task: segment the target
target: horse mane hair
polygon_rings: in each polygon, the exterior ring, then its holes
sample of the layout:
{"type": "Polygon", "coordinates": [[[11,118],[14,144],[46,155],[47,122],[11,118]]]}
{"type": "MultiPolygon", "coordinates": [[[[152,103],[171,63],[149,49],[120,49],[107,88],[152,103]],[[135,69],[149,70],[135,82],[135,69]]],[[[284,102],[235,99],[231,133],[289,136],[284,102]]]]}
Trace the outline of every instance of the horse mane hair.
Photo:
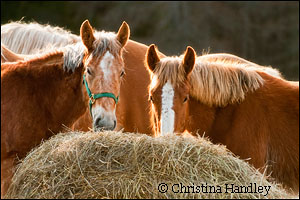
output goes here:
{"type": "Polygon", "coordinates": [[[94,35],[96,39],[93,44],[94,47],[93,56],[100,56],[104,55],[105,52],[108,51],[114,55],[115,57],[122,58],[121,49],[121,45],[117,39],[116,38],[116,33],[112,32],[100,31],[95,31],[94,35]]]}
{"type": "Polygon", "coordinates": [[[278,69],[274,68],[271,67],[273,66],[262,66],[252,62],[239,57],[231,54],[225,53],[207,54],[205,53],[198,57],[198,59],[210,60],[208,61],[213,62],[229,63],[227,64],[233,63],[246,64],[245,67],[253,67],[255,66],[257,71],[261,71],[266,73],[272,76],[279,78],[284,78],[280,71],[278,69]]]}
{"type": "MultiPolygon", "coordinates": [[[[83,62],[86,49],[82,43],[80,37],[73,34],[59,27],[55,27],[48,25],[42,25],[34,22],[27,24],[18,20],[18,22],[12,22],[1,26],[1,42],[7,46],[11,51],[23,54],[36,54],[32,57],[39,55],[38,57],[44,56],[48,53],[55,51],[62,51],[64,54],[64,69],[68,71],[71,70],[73,71],[83,62]],[[49,41],[48,43],[44,41],[49,41]]],[[[92,53],[93,56],[102,56],[108,50],[118,59],[123,59],[120,51],[121,45],[116,39],[116,34],[113,32],[95,31],[94,35],[96,39],[94,42],[94,50],[92,53]]]]}
{"type": "MultiPolygon", "coordinates": [[[[221,107],[238,102],[243,101],[247,92],[257,90],[264,82],[263,78],[259,75],[257,67],[245,66],[248,64],[233,62],[226,62],[221,60],[217,62],[210,62],[202,61],[198,56],[193,70],[189,75],[190,95],[205,104],[211,106],[221,106],[221,107]]],[[[177,84],[183,83],[186,79],[185,71],[182,62],[183,56],[170,57],[162,58],[154,70],[154,74],[158,79],[159,83],[163,84],[169,81],[173,86],[177,84]]]]}
{"type": "Polygon", "coordinates": [[[60,27],[56,27],[49,25],[44,25],[36,23],[37,22],[26,23],[22,21],[15,21],[17,22],[12,22],[5,24],[1,26],[1,43],[6,45],[11,51],[22,54],[30,54],[37,53],[39,50],[47,48],[49,44],[56,47],[60,47],[69,44],[73,43],[80,42],[80,37],[71,33],[71,32],[60,27]]]}

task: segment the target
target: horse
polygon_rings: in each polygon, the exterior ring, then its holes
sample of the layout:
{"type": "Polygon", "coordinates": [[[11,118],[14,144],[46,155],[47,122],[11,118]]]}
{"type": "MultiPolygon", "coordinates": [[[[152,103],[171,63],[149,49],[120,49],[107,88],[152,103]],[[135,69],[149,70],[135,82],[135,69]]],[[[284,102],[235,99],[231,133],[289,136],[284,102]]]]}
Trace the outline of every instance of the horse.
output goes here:
{"type": "MultiPolygon", "coordinates": [[[[121,85],[119,102],[116,109],[117,121],[117,125],[116,130],[123,130],[126,132],[136,132],[145,133],[149,135],[154,135],[148,113],[150,112],[150,108],[151,106],[148,100],[148,93],[147,89],[150,82],[150,77],[144,65],[144,59],[148,46],[145,45],[132,40],[129,40],[124,48],[123,58],[125,63],[125,75],[121,85]]],[[[49,45],[49,42],[54,44],[56,46],[64,46],[66,40],[68,44],[79,42],[78,36],[77,36],[68,31],[58,27],[53,27],[49,25],[42,25],[34,23],[27,24],[20,22],[13,22],[1,26],[1,42],[18,53],[32,54],[32,52],[41,51],[49,45]],[[24,35],[29,38],[36,41],[28,45],[24,44],[24,35]],[[65,40],[66,36],[71,39],[65,40]],[[11,33],[9,35],[4,33],[11,33]],[[10,39],[5,39],[7,37],[10,39]]],[[[88,108],[84,114],[73,124],[72,129],[75,130],[88,131],[92,125],[92,121],[88,108]]],[[[255,65],[239,57],[229,54],[210,54],[208,55],[203,55],[203,58],[211,61],[216,59],[229,60],[235,60],[239,62],[245,62],[251,65],[255,65]]],[[[268,68],[264,68],[279,77],[280,73],[276,69],[268,68]]],[[[165,55],[159,52],[160,57],[165,57],[165,55]]]]}
{"type": "MultiPolygon", "coordinates": [[[[123,55],[124,65],[124,75],[120,90],[119,101],[116,109],[117,123],[116,130],[123,130],[127,132],[138,132],[153,135],[151,124],[149,118],[150,104],[148,101],[148,95],[147,88],[150,82],[150,78],[148,73],[144,66],[144,59],[148,46],[144,44],[131,40],[128,40],[124,48],[123,55]]],[[[56,32],[57,27],[52,27],[48,25],[39,25],[39,29],[33,29],[34,25],[17,22],[13,22],[14,26],[4,25],[1,26],[1,42],[9,48],[14,48],[16,53],[30,54],[37,51],[37,50],[41,52],[49,45],[49,41],[56,44],[56,46],[64,46],[66,43],[60,43],[67,34],[71,38],[76,38],[77,36],[67,31],[62,31],[56,32]],[[26,36],[37,41],[32,45],[24,45],[23,33],[26,33],[26,36]],[[9,40],[2,38],[8,36],[2,33],[2,32],[10,33],[9,40]],[[55,38],[49,39],[47,38],[56,31],[55,38]],[[59,33],[63,33],[61,37],[59,33]]],[[[76,121],[72,127],[75,130],[88,131],[92,125],[92,121],[89,109],[87,109],[84,115],[83,115],[76,121]]],[[[79,41],[73,39],[68,40],[68,44],[73,44],[79,41]]],[[[160,53],[160,57],[164,57],[164,55],[160,53]]],[[[95,33],[100,32],[95,30],[95,33]]]]}
{"type": "Polygon", "coordinates": [[[167,133],[181,133],[186,131],[195,136],[206,136],[214,143],[224,144],[230,150],[242,159],[251,159],[247,161],[263,172],[267,164],[267,172],[274,178],[285,186],[297,192],[299,187],[299,82],[292,82],[273,76],[254,66],[245,67],[246,63],[220,61],[211,62],[196,56],[194,49],[189,46],[183,55],[170,57],[160,58],[154,45],[149,46],[145,60],[151,79],[148,92],[151,103],[151,111],[152,125],[156,135],[163,135],[167,133]]]}
{"type": "MultiPolygon", "coordinates": [[[[4,196],[10,184],[17,158],[21,159],[25,157],[28,152],[42,141],[47,139],[57,133],[65,129],[62,125],[71,126],[85,111],[89,104],[89,110],[93,120],[93,126],[94,130],[103,129],[111,130],[115,128],[116,124],[115,110],[123,74],[124,64],[122,57],[123,48],[128,40],[130,32],[128,24],[124,21],[117,34],[110,32],[101,32],[94,34],[90,23],[86,20],[81,24],[80,32],[82,43],[73,44],[54,50],[35,55],[20,61],[1,63],[1,100],[1,196],[4,196]]],[[[13,57],[17,58],[18,54],[13,57]]]]}

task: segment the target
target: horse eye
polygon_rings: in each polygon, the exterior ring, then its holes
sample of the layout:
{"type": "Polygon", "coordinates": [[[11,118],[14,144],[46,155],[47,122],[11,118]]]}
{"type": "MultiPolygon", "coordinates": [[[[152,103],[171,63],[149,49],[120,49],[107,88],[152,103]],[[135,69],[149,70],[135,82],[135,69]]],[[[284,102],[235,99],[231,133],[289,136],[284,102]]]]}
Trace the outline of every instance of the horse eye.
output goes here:
{"type": "Polygon", "coordinates": [[[188,100],[188,96],[186,97],[185,98],[183,102],[184,103],[188,100]]]}
{"type": "Polygon", "coordinates": [[[120,77],[123,77],[125,75],[125,71],[122,71],[120,75],[120,77]]]}
{"type": "Polygon", "coordinates": [[[152,101],[153,103],[153,97],[151,96],[149,96],[149,101],[152,101]]]}
{"type": "Polygon", "coordinates": [[[89,68],[87,68],[87,72],[90,76],[91,74],[91,72],[89,68]]]}

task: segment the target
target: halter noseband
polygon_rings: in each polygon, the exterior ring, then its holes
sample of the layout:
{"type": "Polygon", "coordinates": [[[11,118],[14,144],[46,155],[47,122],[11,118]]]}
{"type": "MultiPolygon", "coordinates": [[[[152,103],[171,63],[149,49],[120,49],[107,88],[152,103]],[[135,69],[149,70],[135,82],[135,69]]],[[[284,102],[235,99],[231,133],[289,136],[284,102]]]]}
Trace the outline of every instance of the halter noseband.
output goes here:
{"type": "Polygon", "coordinates": [[[90,99],[89,100],[89,108],[91,116],[92,116],[92,105],[94,104],[95,100],[102,97],[106,97],[113,98],[116,104],[118,103],[119,96],[115,97],[116,96],[112,93],[104,93],[92,94],[89,88],[86,80],[85,75],[83,75],[83,80],[88,94],[90,99]]]}

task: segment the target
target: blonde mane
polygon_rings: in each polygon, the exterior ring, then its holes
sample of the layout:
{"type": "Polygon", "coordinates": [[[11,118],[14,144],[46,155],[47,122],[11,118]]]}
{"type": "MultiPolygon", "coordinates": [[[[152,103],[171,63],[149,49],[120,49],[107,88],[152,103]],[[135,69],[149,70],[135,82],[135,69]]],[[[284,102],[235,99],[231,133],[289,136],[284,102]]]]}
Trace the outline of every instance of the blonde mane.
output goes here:
{"type": "MultiPolygon", "coordinates": [[[[248,64],[235,62],[226,62],[221,60],[217,62],[212,62],[202,61],[201,58],[197,58],[194,69],[192,71],[189,78],[190,90],[190,96],[195,98],[205,104],[211,106],[224,106],[243,101],[247,92],[254,91],[260,87],[263,83],[263,78],[257,73],[258,69],[254,66],[245,66],[248,64]]],[[[155,68],[154,74],[158,79],[159,83],[163,84],[170,81],[173,86],[183,82],[186,78],[185,72],[182,63],[183,56],[178,57],[174,57],[162,58],[155,68]]]]}
{"type": "Polygon", "coordinates": [[[1,43],[6,45],[12,51],[21,54],[30,54],[37,53],[39,50],[48,48],[48,45],[59,47],[65,46],[68,44],[76,43],[81,41],[79,36],[73,34],[69,31],[63,29],[59,27],[55,27],[48,25],[42,25],[35,22],[29,23],[25,23],[21,21],[16,21],[18,22],[13,22],[5,24],[1,26],[1,43]]]}
{"type": "Polygon", "coordinates": [[[262,66],[252,62],[239,57],[231,54],[225,53],[215,53],[213,54],[203,54],[203,55],[198,57],[198,59],[200,59],[204,61],[215,62],[222,62],[230,64],[230,63],[239,64],[246,64],[245,67],[256,67],[256,70],[264,72],[272,76],[279,78],[284,78],[283,76],[278,69],[273,68],[270,66],[262,66]]]}

